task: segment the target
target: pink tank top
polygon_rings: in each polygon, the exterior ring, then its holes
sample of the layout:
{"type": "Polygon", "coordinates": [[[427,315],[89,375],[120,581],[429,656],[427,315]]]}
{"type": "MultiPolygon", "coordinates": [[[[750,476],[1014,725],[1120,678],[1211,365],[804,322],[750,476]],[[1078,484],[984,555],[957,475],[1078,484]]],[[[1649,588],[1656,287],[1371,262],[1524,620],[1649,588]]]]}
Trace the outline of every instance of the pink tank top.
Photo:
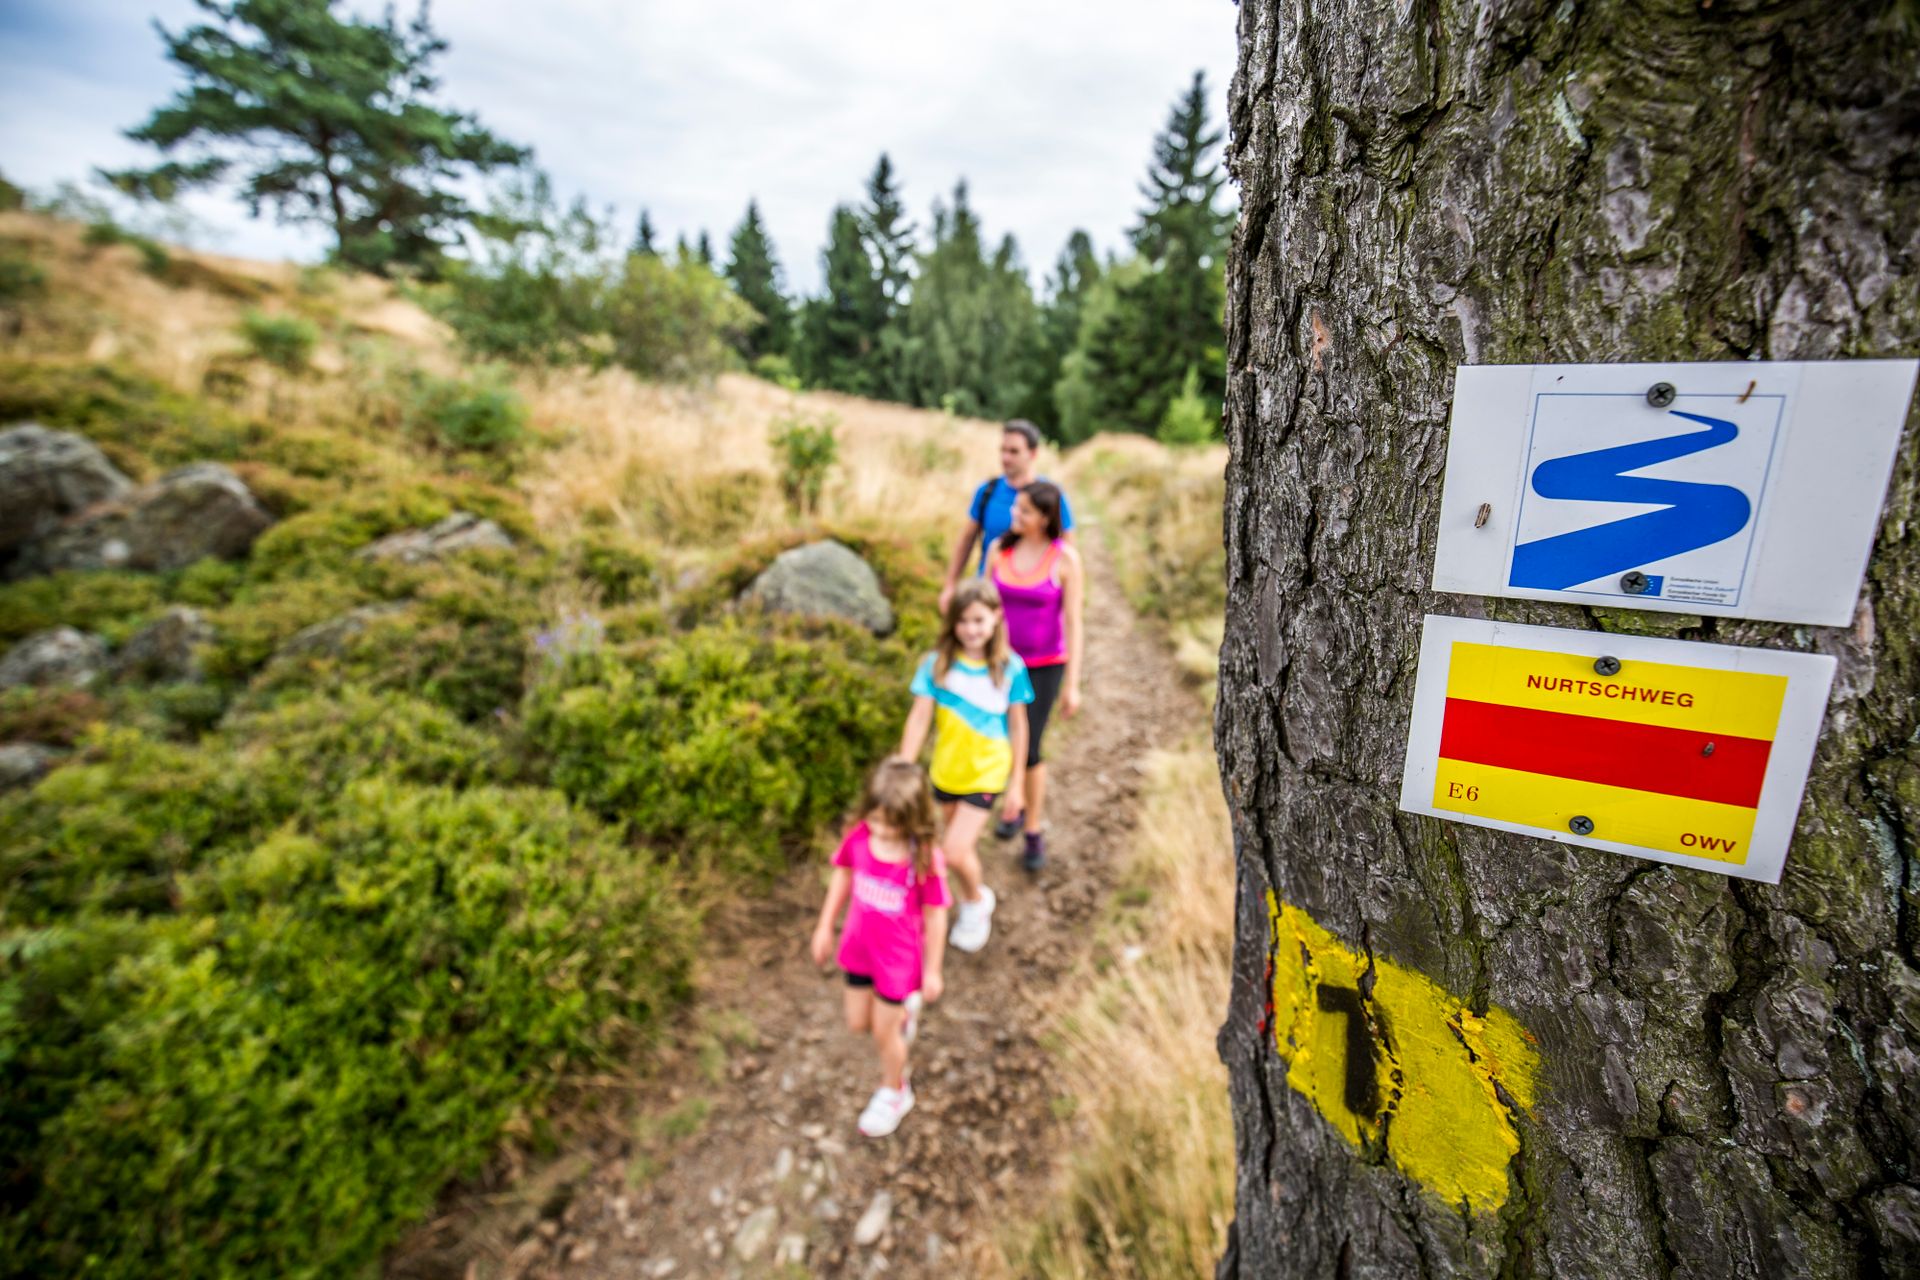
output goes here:
{"type": "Polygon", "coordinates": [[[1001,595],[1012,650],[1031,668],[1065,664],[1067,658],[1064,631],[1064,591],[1055,573],[1063,545],[1057,540],[1051,544],[1040,565],[1031,574],[1019,575],[1014,566],[1014,547],[1001,550],[993,558],[990,577],[1001,595]]]}

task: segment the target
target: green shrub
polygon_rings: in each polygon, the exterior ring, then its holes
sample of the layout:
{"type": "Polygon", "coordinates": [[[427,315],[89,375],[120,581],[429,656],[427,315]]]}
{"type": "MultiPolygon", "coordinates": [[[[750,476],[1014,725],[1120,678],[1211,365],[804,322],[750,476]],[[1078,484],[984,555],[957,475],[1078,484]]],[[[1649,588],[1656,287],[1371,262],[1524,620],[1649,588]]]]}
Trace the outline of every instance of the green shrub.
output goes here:
{"type": "Polygon", "coordinates": [[[658,561],[646,552],[600,534],[587,534],[576,546],[577,571],[580,577],[598,588],[602,603],[615,606],[632,603],[654,595],[661,586],[658,561]]]}
{"type": "Polygon", "coordinates": [[[783,866],[785,856],[847,810],[867,769],[897,741],[907,707],[906,679],[899,649],[853,627],[832,627],[821,642],[730,623],[652,639],[620,653],[598,648],[575,654],[533,685],[522,718],[527,739],[547,765],[551,783],[611,819],[626,822],[642,837],[674,843],[693,863],[764,876],[783,866]]]}
{"type": "Polygon", "coordinates": [[[45,271],[23,253],[8,248],[0,250],[0,305],[39,296],[45,291],[45,271]]]}
{"type": "Polygon", "coordinates": [[[673,263],[655,255],[637,254],[626,258],[623,270],[606,303],[606,328],[613,342],[613,359],[642,378],[687,379],[710,377],[736,361],[733,345],[757,320],[757,313],[707,267],[692,259],[673,263]]]}
{"type": "Polygon", "coordinates": [[[143,270],[148,274],[165,280],[169,275],[173,264],[172,255],[165,246],[150,238],[128,230],[106,218],[89,223],[82,241],[89,246],[98,247],[126,244],[132,246],[140,254],[143,270]]]}
{"type": "Polygon", "coordinates": [[[769,430],[769,442],[778,460],[781,489],[790,509],[797,516],[811,516],[817,513],[820,499],[828,474],[838,458],[837,418],[829,413],[813,420],[794,413],[775,418],[769,430]]]}
{"type": "Polygon", "coordinates": [[[1162,443],[1178,446],[1202,445],[1218,440],[1219,411],[1199,393],[1197,367],[1189,365],[1179,394],[1169,403],[1157,431],[1157,437],[1162,443]]]}
{"type": "Polygon", "coordinates": [[[26,192],[0,174],[0,212],[10,212],[24,209],[26,202],[26,192]]]}
{"type": "Polygon", "coordinates": [[[412,410],[415,420],[431,429],[436,442],[447,448],[485,452],[503,451],[520,442],[526,434],[527,409],[515,390],[497,380],[466,381],[423,376],[414,398],[412,410]]]}
{"type": "MultiPolygon", "coordinates": [[[[517,1111],[538,1110],[566,1073],[617,1062],[632,1040],[685,994],[693,925],[664,874],[553,792],[480,787],[461,792],[373,777],[348,785],[334,803],[201,858],[179,877],[175,911],[142,919],[89,916],[47,928],[9,927],[0,944],[0,1074],[8,1087],[8,1199],[0,1246],[28,1274],[337,1276],[366,1270],[406,1224],[427,1211],[447,1177],[477,1170],[517,1111]]],[[[82,807],[118,813],[120,797],[94,793],[82,807]]]]}
{"type": "Polygon", "coordinates": [[[289,373],[303,373],[309,366],[319,335],[317,327],[312,322],[296,316],[276,315],[250,309],[243,317],[239,330],[255,356],[289,373]]]}
{"type": "Polygon", "coordinates": [[[108,707],[101,699],[85,690],[17,687],[0,691],[0,742],[35,742],[48,745],[66,747],[74,745],[86,730],[106,717],[108,707]]]}
{"type": "Polygon", "coordinates": [[[799,391],[805,386],[790,358],[784,355],[773,353],[766,353],[757,357],[751,362],[750,369],[753,374],[793,392],[799,391]]]}
{"type": "Polygon", "coordinates": [[[123,470],[138,479],[155,470],[203,460],[234,461],[250,456],[273,434],[222,406],[176,392],[149,378],[112,365],[42,361],[0,360],[0,423],[30,418],[47,426],[74,431],[93,441],[123,470]]]}
{"type": "Polygon", "coordinates": [[[123,641],[166,604],[165,580],[154,575],[114,570],[77,570],[0,585],[0,645],[48,628],[63,625],[103,634],[116,643],[123,641]]]}

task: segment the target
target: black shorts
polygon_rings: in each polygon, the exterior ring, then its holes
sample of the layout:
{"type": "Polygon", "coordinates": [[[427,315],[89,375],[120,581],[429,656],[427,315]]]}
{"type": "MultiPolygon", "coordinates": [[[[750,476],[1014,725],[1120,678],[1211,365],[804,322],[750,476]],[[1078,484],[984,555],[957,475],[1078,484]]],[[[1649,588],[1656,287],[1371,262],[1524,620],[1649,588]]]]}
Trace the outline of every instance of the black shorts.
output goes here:
{"type": "Polygon", "coordinates": [[[1028,674],[1036,696],[1027,709],[1029,736],[1026,767],[1031,768],[1043,762],[1042,740],[1053,706],[1061,691],[1065,672],[1065,663],[1028,668],[1028,674]]]}
{"type": "MultiPolygon", "coordinates": [[[[874,988],[874,982],[871,976],[849,972],[845,972],[845,980],[847,985],[852,988],[874,988]]],[[[903,1005],[904,1001],[891,999],[875,989],[874,994],[877,999],[888,1004],[898,1006],[903,1005]]]]}
{"type": "Polygon", "coordinates": [[[995,793],[950,793],[936,787],[932,789],[936,801],[942,804],[957,803],[964,804],[984,810],[991,810],[997,797],[995,793]]]}

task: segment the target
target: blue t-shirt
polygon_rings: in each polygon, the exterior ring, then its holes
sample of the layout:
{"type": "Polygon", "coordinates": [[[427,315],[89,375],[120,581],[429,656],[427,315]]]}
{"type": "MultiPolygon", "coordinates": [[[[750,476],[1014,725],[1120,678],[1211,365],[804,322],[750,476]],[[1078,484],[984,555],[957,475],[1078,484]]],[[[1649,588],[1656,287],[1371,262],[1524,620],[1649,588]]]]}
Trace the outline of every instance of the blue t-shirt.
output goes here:
{"type": "MultiPolygon", "coordinates": [[[[1001,476],[980,484],[969,506],[970,518],[982,526],[983,533],[977,573],[982,572],[992,548],[1010,528],[1012,510],[1019,491],[1001,476]]],[[[1063,533],[1074,528],[1070,505],[1062,490],[1060,516],[1063,533]]]]}

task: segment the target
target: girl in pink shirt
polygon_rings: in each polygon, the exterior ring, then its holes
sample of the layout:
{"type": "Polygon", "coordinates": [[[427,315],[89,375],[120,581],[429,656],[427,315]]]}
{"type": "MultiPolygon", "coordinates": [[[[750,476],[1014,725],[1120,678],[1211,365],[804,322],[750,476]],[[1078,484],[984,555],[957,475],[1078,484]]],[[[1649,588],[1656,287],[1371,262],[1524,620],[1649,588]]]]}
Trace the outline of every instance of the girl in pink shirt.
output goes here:
{"type": "Polygon", "coordinates": [[[850,1031],[874,1038],[883,1080],[857,1121],[861,1133],[874,1138],[891,1134],[914,1103],[906,1060],[922,1000],[937,1000],[943,992],[942,964],[949,898],[943,855],[934,843],[935,811],[927,774],[917,763],[893,756],[876,767],[868,779],[859,820],[833,855],[833,873],[811,944],[812,958],[822,968],[833,954],[833,924],[844,906],[847,912],[836,959],[846,976],[845,1015],[850,1031]]]}

